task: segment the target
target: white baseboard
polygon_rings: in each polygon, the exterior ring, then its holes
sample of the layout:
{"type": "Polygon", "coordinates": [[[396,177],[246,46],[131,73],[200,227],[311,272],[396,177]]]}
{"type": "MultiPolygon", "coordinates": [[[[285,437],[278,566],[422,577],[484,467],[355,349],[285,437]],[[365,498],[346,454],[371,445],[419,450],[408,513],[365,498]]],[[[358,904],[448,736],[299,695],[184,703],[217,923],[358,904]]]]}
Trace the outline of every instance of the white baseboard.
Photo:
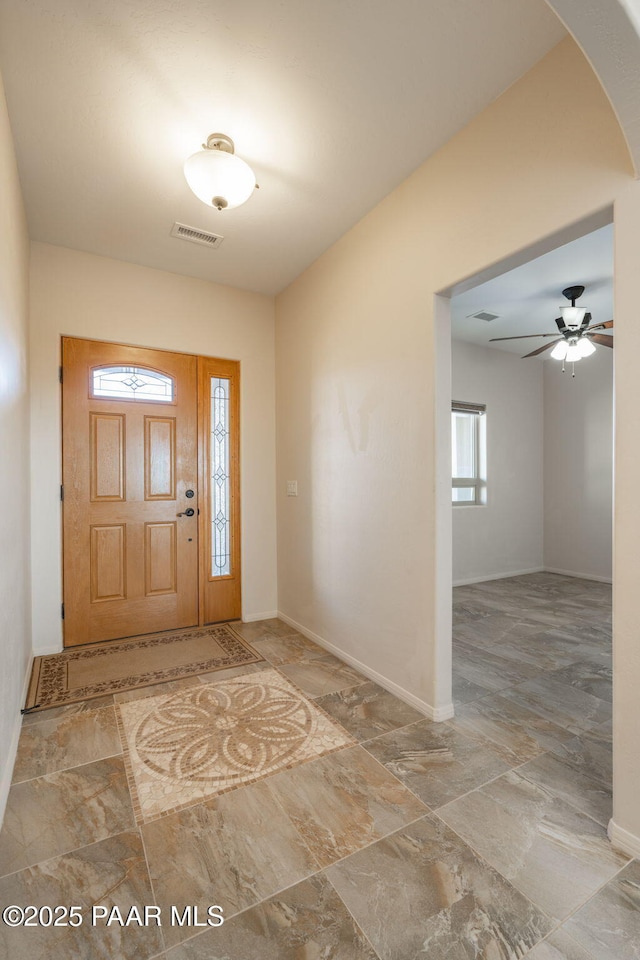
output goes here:
{"type": "Polygon", "coordinates": [[[247,614],[243,613],[242,618],[242,622],[252,622],[269,619],[273,619],[278,617],[279,615],[277,611],[270,611],[254,614],[247,614]]]}
{"type": "Polygon", "coordinates": [[[504,579],[536,573],[544,572],[547,568],[538,565],[538,567],[501,573],[496,573],[485,576],[479,576],[456,580],[452,583],[454,587],[473,584],[475,583],[486,582],[498,579],[504,579]]]}
{"type": "Polygon", "coordinates": [[[562,569],[541,566],[533,568],[502,573],[497,573],[485,576],[466,578],[453,581],[453,586],[455,587],[490,581],[500,579],[504,579],[542,572],[552,573],[569,577],[607,583],[612,583],[612,578],[562,569]]]}
{"type": "Polygon", "coordinates": [[[612,818],[609,822],[607,832],[612,845],[617,849],[634,858],[640,858],[640,837],[633,834],[617,825],[612,818]]]}
{"type": "Polygon", "coordinates": [[[612,583],[612,577],[607,577],[573,571],[559,569],[557,568],[545,567],[543,571],[547,572],[574,578],[589,580],[597,582],[612,583]]]}
{"type": "Polygon", "coordinates": [[[388,691],[416,709],[431,720],[440,722],[450,719],[454,716],[454,709],[452,703],[439,707],[435,707],[403,688],[393,681],[387,678],[317,634],[310,630],[287,615],[280,611],[276,615],[304,635],[347,663],[388,691]]]}
{"type": "MultiPolygon", "coordinates": [[[[9,794],[22,723],[22,715],[17,711],[6,757],[5,765],[0,778],[0,828],[2,825],[4,815],[9,794]]],[[[27,695],[30,681],[33,662],[33,655],[29,660],[28,667],[23,682],[19,705],[19,709],[23,708],[27,695]]]]}

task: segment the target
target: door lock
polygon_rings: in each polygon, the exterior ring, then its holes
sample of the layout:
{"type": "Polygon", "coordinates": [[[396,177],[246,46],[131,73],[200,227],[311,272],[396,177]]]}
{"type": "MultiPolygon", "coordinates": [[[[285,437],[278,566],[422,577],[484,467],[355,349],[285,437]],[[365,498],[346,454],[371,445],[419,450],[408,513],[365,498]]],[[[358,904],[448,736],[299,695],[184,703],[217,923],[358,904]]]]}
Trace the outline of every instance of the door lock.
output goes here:
{"type": "Polygon", "coordinates": [[[195,494],[193,489],[187,489],[185,493],[185,496],[190,499],[194,497],[195,494]]]}
{"type": "Polygon", "coordinates": [[[177,514],[178,517],[186,516],[188,517],[192,517],[195,513],[195,512],[194,508],[189,507],[184,511],[177,514]]]}

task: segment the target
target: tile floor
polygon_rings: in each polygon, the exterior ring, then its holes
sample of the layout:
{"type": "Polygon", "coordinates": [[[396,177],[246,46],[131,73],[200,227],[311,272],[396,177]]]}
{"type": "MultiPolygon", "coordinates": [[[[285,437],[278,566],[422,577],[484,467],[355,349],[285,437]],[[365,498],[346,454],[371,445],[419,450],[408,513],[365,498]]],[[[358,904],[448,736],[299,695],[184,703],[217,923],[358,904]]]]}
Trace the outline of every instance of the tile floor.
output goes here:
{"type": "Polygon", "coordinates": [[[243,635],[261,652],[264,662],[26,716],[0,846],[0,905],[79,905],[85,922],[79,927],[13,929],[0,925],[0,958],[87,960],[95,958],[187,960],[517,960],[638,960],[640,956],[640,863],[615,852],[605,837],[611,802],[610,587],[544,573],[456,588],[454,604],[454,720],[435,724],[278,620],[242,625],[243,635]],[[224,777],[218,782],[211,777],[211,739],[205,728],[214,703],[241,699],[242,737],[225,740],[224,777]],[[89,913],[94,903],[118,907],[125,917],[131,905],[162,907],[163,926],[90,926],[89,913]],[[169,924],[170,906],[197,905],[201,922],[209,904],[222,906],[226,923],[216,929],[169,924]],[[134,762],[143,764],[147,808],[131,801],[139,785],[134,762]],[[199,736],[186,743],[184,732],[196,714],[199,736]],[[173,731],[180,772],[169,766],[173,731]],[[136,751],[136,730],[144,728],[144,751],[136,751]],[[313,743],[305,739],[312,728],[321,734],[313,743]],[[183,778],[174,797],[171,777],[183,778]],[[153,769],[159,777],[154,802],[153,769]]]}

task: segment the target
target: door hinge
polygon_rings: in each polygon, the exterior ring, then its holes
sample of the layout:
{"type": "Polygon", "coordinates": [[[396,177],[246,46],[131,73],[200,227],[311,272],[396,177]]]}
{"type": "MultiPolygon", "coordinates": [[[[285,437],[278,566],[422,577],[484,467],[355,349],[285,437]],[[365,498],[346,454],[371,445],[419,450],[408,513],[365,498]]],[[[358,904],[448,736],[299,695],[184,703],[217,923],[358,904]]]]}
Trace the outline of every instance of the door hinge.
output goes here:
{"type": "Polygon", "coordinates": [[[64,501],[64,485],[61,484],[60,487],[60,500],[63,501],[64,501]]]}
{"type": "Polygon", "coordinates": [[[61,364],[59,367],[59,382],[62,383],[63,383],[63,368],[61,364]]]}
{"type": "Polygon", "coordinates": [[[64,620],[65,618],[65,607],[63,602],[61,605],[61,619],[64,620]]]}

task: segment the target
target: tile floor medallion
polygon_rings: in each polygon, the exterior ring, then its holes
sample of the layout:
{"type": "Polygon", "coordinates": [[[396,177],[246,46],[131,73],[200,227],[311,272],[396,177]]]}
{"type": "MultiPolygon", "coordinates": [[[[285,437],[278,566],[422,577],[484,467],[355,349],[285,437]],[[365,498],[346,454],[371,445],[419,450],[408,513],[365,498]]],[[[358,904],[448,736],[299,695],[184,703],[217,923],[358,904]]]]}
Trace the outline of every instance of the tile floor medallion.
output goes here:
{"type": "Polygon", "coordinates": [[[274,669],[266,669],[258,672],[188,688],[174,694],[161,694],[116,705],[136,818],[145,822],[285,769],[355,743],[351,736],[304,696],[295,686],[274,669]]]}

